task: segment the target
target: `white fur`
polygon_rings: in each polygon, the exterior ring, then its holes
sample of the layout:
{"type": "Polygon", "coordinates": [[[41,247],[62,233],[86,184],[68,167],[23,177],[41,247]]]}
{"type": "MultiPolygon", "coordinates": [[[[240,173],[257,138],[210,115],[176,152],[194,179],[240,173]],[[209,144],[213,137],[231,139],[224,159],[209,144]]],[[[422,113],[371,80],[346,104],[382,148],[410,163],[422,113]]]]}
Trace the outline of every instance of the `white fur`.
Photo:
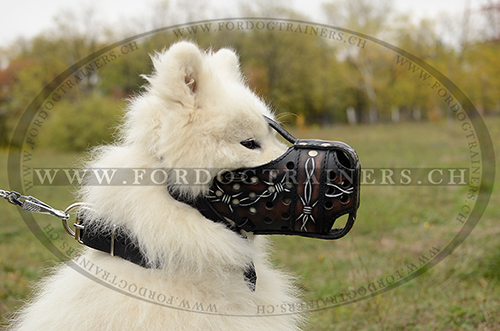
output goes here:
{"type": "MultiPolygon", "coordinates": [[[[251,235],[246,240],[222,225],[206,219],[196,210],[171,198],[164,186],[87,186],[82,193],[82,199],[91,204],[102,219],[102,230],[106,231],[113,224],[128,228],[140,244],[140,248],[151,263],[163,261],[163,269],[146,269],[117,257],[87,248],[75,259],[77,266],[86,260],[87,270],[80,273],[71,263],[60,267],[42,283],[37,297],[20,313],[15,322],[14,330],[280,330],[298,330],[303,320],[300,315],[246,317],[225,315],[257,315],[259,307],[275,307],[278,313],[280,304],[298,301],[289,277],[269,266],[265,238],[251,235]],[[204,314],[156,305],[121,293],[97,282],[90,274],[102,280],[106,272],[138,287],[173,297],[173,307],[183,300],[216,306],[218,314],[204,314]],[[243,271],[253,261],[258,276],[256,292],[251,292],[243,278],[243,271]]],[[[232,51],[224,49],[214,53],[203,53],[193,44],[181,41],[153,58],[155,72],[146,78],[149,83],[147,92],[131,101],[120,141],[116,145],[99,148],[88,166],[100,168],[210,168],[214,176],[218,170],[254,166],[266,163],[284,153],[284,146],[278,142],[261,115],[273,116],[269,109],[245,84],[240,72],[238,58],[232,51]],[[243,147],[240,142],[250,138],[257,140],[262,148],[253,150],[243,147]]],[[[206,185],[187,188],[185,194],[195,196],[206,190],[206,185]]]]}

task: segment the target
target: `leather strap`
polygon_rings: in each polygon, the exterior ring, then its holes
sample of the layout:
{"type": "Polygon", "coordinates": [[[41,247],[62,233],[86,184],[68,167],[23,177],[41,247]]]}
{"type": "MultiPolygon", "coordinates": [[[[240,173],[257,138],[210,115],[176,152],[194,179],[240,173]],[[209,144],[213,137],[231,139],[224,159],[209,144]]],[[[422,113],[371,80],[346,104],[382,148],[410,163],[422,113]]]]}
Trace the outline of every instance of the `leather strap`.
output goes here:
{"type": "Polygon", "coordinates": [[[137,241],[133,239],[121,229],[116,229],[111,234],[105,235],[94,230],[88,231],[87,228],[88,222],[83,221],[83,227],[80,231],[80,238],[84,245],[100,251],[108,253],[113,256],[117,256],[145,268],[159,268],[162,266],[154,266],[148,265],[147,261],[139,249],[137,241]]]}
{"type": "MultiPolygon", "coordinates": [[[[163,264],[155,265],[151,265],[143,255],[139,248],[138,242],[130,236],[127,232],[120,228],[116,228],[109,234],[104,234],[94,230],[88,230],[88,224],[93,221],[85,219],[85,214],[78,215],[80,226],[80,242],[89,247],[124,259],[135,264],[145,268],[161,268],[163,264]]],[[[256,287],[257,276],[253,262],[244,271],[243,276],[247,285],[252,292],[255,291],[256,287]]]]}
{"type": "Polygon", "coordinates": [[[257,278],[256,271],[253,262],[252,262],[244,272],[244,278],[247,283],[247,285],[252,292],[254,292],[256,288],[256,284],[257,278]]]}

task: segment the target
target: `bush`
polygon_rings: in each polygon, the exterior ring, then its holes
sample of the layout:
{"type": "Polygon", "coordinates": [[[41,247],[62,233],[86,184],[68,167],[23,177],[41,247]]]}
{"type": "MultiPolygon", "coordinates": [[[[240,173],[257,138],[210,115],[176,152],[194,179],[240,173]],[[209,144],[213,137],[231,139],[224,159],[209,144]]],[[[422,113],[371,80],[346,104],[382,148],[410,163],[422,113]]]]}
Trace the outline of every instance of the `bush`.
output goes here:
{"type": "Polygon", "coordinates": [[[57,105],[53,112],[49,114],[47,122],[44,126],[44,135],[39,143],[44,147],[47,147],[63,151],[82,151],[94,146],[106,143],[110,143],[114,140],[113,135],[115,128],[119,122],[125,105],[124,101],[101,95],[97,93],[92,93],[86,97],[71,101],[69,100],[61,100],[57,105]]]}

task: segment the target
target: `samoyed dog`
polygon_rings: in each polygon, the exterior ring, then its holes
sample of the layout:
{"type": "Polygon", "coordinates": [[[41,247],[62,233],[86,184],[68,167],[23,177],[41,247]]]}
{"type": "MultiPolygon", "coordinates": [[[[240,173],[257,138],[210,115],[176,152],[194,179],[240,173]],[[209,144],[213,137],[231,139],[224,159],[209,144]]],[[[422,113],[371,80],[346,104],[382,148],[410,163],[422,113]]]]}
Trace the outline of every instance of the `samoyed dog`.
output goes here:
{"type": "MultiPolygon", "coordinates": [[[[191,206],[173,199],[165,185],[89,186],[82,189],[80,199],[91,205],[99,220],[96,231],[109,232],[112,227],[127,228],[148,264],[162,267],[144,267],[108,253],[86,247],[69,262],[60,267],[41,284],[34,300],[16,316],[12,326],[13,330],[224,330],[299,330],[303,323],[302,316],[278,314],[280,305],[299,301],[290,277],[271,266],[267,253],[266,237],[260,236],[241,236],[224,225],[207,219],[191,206]],[[253,262],[257,276],[256,289],[252,290],[243,274],[253,262]]],[[[237,55],[232,50],[222,49],[215,53],[201,51],[194,43],[180,42],[153,57],[154,71],[147,79],[148,85],[146,92],[130,101],[118,144],[98,148],[92,155],[88,168],[167,169],[198,168],[209,169],[212,176],[223,169],[247,168],[265,164],[283,154],[287,147],[279,142],[263,117],[274,117],[268,106],[246,86],[240,69],[237,55]]],[[[189,187],[182,193],[195,197],[209,188],[208,184],[189,187]]]]}

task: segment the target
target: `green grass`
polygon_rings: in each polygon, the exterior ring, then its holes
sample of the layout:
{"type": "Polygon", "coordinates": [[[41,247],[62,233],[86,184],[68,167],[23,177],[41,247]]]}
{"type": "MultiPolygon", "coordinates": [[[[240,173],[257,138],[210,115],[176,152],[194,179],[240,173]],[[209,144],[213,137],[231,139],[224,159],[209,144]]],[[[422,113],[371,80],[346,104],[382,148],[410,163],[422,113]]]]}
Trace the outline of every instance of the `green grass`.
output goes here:
{"type": "MultiPolygon", "coordinates": [[[[460,230],[460,225],[455,219],[464,203],[467,187],[437,186],[379,186],[367,185],[362,187],[362,200],[355,228],[344,238],[334,242],[297,237],[273,236],[275,257],[273,262],[281,268],[299,276],[298,283],[304,292],[304,301],[320,300],[377,282],[412,263],[418,264],[419,257],[433,247],[444,248],[460,230]]],[[[463,243],[446,259],[419,277],[397,288],[361,301],[310,313],[311,330],[500,330],[500,224],[498,220],[500,213],[500,190],[496,186],[488,207],[479,224],[463,243]]],[[[315,138],[346,141],[357,150],[363,167],[470,167],[470,157],[466,140],[458,125],[451,123],[403,123],[399,125],[384,124],[369,126],[337,126],[330,128],[294,130],[296,136],[302,138],[315,138]]],[[[33,285],[57,259],[37,240],[24,223],[15,207],[0,201],[0,312],[4,319],[28,298],[33,285]]],[[[54,188],[36,187],[30,193],[58,208],[63,208],[72,202],[71,189],[63,187],[54,188]]],[[[40,153],[33,158],[33,166],[68,166],[77,161],[80,155],[40,153]]],[[[500,119],[487,118],[487,123],[492,138],[498,149],[500,138],[500,119]]],[[[0,153],[0,188],[7,188],[6,151],[0,153]]],[[[58,220],[42,216],[42,222],[49,222],[63,235],[58,220]]]]}

